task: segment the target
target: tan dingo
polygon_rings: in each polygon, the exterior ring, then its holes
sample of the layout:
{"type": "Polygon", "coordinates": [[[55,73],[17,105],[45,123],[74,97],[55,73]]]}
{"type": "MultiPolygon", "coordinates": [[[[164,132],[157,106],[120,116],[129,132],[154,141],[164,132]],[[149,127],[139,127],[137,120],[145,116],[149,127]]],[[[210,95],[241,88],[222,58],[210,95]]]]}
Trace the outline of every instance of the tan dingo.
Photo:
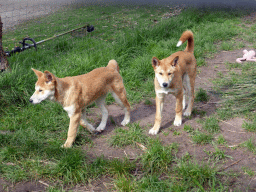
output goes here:
{"type": "Polygon", "coordinates": [[[125,111],[124,119],[121,124],[124,126],[130,122],[130,106],[126,97],[126,93],[122,78],[119,72],[119,66],[115,60],[110,60],[107,67],[98,68],[86,74],[72,77],[58,78],[48,71],[43,72],[33,69],[38,78],[35,87],[35,91],[29,101],[34,104],[37,104],[46,99],[47,99],[59,102],[67,112],[70,119],[70,121],[67,139],[63,147],[71,147],[76,137],[79,121],[81,125],[85,127],[91,132],[100,132],[105,129],[108,117],[108,112],[105,106],[105,98],[108,92],[111,92],[117,103],[123,107],[125,111]],[[94,100],[101,110],[102,114],[102,119],[100,125],[95,129],[92,125],[87,122],[86,117],[85,107],[93,102],[94,100]]]}
{"type": "Polygon", "coordinates": [[[184,116],[190,116],[191,114],[194,101],[194,89],[196,73],[196,60],[193,53],[194,51],[194,44],[193,33],[190,31],[185,31],[180,38],[180,40],[177,45],[178,47],[187,40],[188,42],[187,46],[185,50],[174,53],[168,57],[164,59],[160,60],[154,56],[152,59],[152,65],[154,69],[155,73],[155,77],[154,81],[156,96],[156,112],[154,128],[150,129],[149,134],[155,135],[159,132],[161,121],[161,115],[163,107],[164,99],[165,95],[171,93],[176,97],[176,114],[174,122],[174,126],[180,126],[182,123],[182,110],[185,109],[185,105],[186,97],[185,99],[186,92],[188,95],[188,106],[184,113],[184,116]]]}

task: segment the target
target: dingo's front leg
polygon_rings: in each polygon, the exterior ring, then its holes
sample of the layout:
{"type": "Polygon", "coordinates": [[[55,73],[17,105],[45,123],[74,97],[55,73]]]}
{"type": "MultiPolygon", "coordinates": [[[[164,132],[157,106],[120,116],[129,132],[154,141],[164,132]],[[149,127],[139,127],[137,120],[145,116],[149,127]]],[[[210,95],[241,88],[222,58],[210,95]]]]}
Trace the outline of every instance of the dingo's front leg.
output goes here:
{"type": "Polygon", "coordinates": [[[71,116],[70,117],[70,122],[69,126],[68,135],[67,139],[64,145],[62,146],[65,148],[70,148],[75,140],[77,133],[77,131],[79,123],[81,117],[81,113],[75,113],[71,116]]]}
{"type": "Polygon", "coordinates": [[[164,96],[166,95],[158,93],[156,95],[156,110],[155,123],[153,128],[151,130],[150,128],[149,134],[156,135],[159,131],[161,123],[161,119],[164,100],[164,96]]]}
{"type": "Polygon", "coordinates": [[[174,122],[175,127],[176,126],[180,126],[182,123],[182,113],[183,105],[182,107],[183,103],[183,95],[182,93],[176,96],[176,110],[175,108],[176,114],[174,122]]]}

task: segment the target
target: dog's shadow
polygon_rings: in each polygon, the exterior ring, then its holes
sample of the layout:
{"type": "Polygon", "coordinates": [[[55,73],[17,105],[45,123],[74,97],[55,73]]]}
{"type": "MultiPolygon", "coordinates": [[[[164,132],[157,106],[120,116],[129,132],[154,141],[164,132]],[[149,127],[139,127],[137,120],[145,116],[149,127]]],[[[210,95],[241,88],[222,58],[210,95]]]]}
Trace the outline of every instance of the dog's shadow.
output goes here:
{"type": "MultiPolygon", "coordinates": [[[[131,108],[133,108],[131,111],[131,116],[130,123],[145,121],[146,121],[147,125],[149,123],[153,123],[155,118],[156,107],[154,101],[153,101],[149,104],[141,103],[136,105],[131,108]]],[[[109,105],[108,107],[109,115],[107,123],[106,128],[103,132],[97,134],[104,134],[102,135],[108,134],[118,127],[123,127],[121,124],[124,118],[124,110],[120,107],[116,105],[109,105]]],[[[99,117],[93,125],[96,127],[100,124],[101,120],[101,114],[99,114],[99,117]]]]}

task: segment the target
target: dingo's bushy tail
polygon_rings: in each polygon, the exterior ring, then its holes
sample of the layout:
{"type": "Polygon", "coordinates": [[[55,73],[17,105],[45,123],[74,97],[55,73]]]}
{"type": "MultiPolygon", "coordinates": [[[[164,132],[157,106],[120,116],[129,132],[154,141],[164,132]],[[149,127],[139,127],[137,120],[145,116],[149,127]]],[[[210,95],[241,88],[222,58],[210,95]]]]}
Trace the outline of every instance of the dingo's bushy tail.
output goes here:
{"type": "Polygon", "coordinates": [[[119,73],[119,67],[117,62],[115,61],[117,60],[110,60],[107,66],[108,67],[112,68],[118,71],[119,73]]]}
{"type": "Polygon", "coordinates": [[[194,51],[194,42],[193,33],[190,31],[188,30],[184,32],[183,33],[180,38],[178,43],[177,46],[178,47],[181,45],[187,40],[188,42],[187,46],[185,50],[186,51],[193,53],[194,51]]]}

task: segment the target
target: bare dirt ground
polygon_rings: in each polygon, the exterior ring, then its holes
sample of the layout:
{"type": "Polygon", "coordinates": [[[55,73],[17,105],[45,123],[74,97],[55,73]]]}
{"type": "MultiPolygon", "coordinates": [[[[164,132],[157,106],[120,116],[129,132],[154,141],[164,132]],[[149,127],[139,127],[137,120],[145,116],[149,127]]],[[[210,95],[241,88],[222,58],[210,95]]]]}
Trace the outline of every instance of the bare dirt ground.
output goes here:
{"type": "MultiPolygon", "coordinates": [[[[233,190],[243,191],[247,190],[251,192],[256,191],[256,177],[252,178],[242,172],[242,167],[249,167],[256,170],[256,156],[242,148],[232,148],[235,146],[247,140],[253,136],[255,137],[255,133],[246,132],[242,128],[243,118],[235,118],[228,121],[220,123],[221,129],[221,133],[227,141],[228,147],[222,146],[226,154],[232,157],[220,162],[219,167],[227,172],[232,171],[239,173],[239,176],[229,182],[233,190]]],[[[184,124],[190,125],[194,128],[201,128],[201,124],[197,123],[200,116],[196,115],[191,118],[184,118],[182,126],[176,127],[172,126],[175,114],[175,99],[171,94],[166,97],[163,113],[162,127],[159,136],[164,145],[168,145],[174,142],[178,143],[179,147],[178,158],[188,152],[200,162],[207,159],[207,155],[203,150],[211,151],[215,150],[211,144],[201,145],[193,144],[188,134],[183,130],[184,124]],[[175,130],[180,132],[179,136],[172,134],[175,130]]],[[[242,56],[242,50],[251,48],[246,47],[240,50],[230,51],[223,51],[216,54],[213,58],[206,61],[207,67],[200,67],[196,80],[196,89],[201,87],[207,91],[211,98],[209,102],[205,103],[195,103],[194,107],[199,111],[206,111],[207,116],[215,112],[216,107],[218,107],[219,98],[213,93],[211,80],[217,77],[218,72],[225,74],[229,71],[225,66],[225,62],[234,63],[236,58],[242,56]]],[[[92,136],[94,146],[84,146],[84,150],[86,150],[88,155],[92,158],[103,155],[107,158],[122,158],[128,155],[132,160],[144,152],[141,149],[128,146],[122,149],[111,147],[107,141],[114,133],[115,126],[120,124],[123,118],[123,112],[120,107],[113,105],[108,105],[109,114],[117,125],[111,124],[110,117],[106,129],[102,134],[96,136],[92,136]]],[[[155,102],[152,97],[152,105],[147,105],[143,102],[132,106],[131,122],[138,122],[147,134],[153,124],[155,116],[155,102]]],[[[31,181],[13,184],[0,178],[0,192],[5,191],[19,192],[38,191],[46,191],[48,186],[45,182],[31,181]]],[[[93,182],[85,186],[78,186],[72,189],[74,191],[109,191],[108,184],[111,185],[111,179],[103,177],[99,180],[93,182]]],[[[96,108],[89,114],[89,118],[94,119],[97,125],[100,120],[98,115],[100,110],[96,108]]],[[[13,14],[11,8],[8,8],[9,11],[5,12],[5,17],[2,13],[3,22],[7,21],[9,15],[13,14]]],[[[19,18],[18,21],[12,20],[3,25],[7,28],[15,23],[24,20],[19,18]]],[[[45,9],[39,10],[35,16],[39,16],[45,14],[45,9]]],[[[51,6],[47,9],[50,13],[55,7],[51,6]]],[[[32,10],[33,6],[27,9],[27,11],[32,10]]],[[[18,14],[17,18],[21,17],[18,14]]],[[[55,9],[60,8],[56,6],[55,9]]]]}

